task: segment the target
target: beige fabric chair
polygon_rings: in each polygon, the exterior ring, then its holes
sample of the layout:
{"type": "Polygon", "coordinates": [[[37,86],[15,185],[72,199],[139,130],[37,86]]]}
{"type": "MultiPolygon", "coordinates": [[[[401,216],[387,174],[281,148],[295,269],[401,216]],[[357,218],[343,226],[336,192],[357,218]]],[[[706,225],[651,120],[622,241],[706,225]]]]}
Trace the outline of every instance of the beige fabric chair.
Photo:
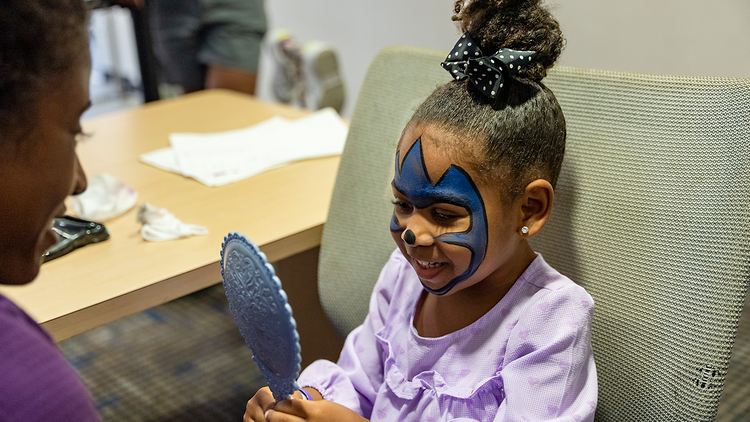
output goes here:
{"type": "MultiPolygon", "coordinates": [[[[532,243],[550,264],[586,288],[596,301],[593,337],[600,387],[597,421],[712,420],[715,416],[748,283],[750,247],[750,81],[741,79],[657,76],[557,67],[545,81],[559,99],[568,123],[567,150],[550,221],[532,243]]],[[[438,65],[446,53],[405,47],[390,47],[379,53],[369,69],[354,112],[321,246],[318,288],[325,311],[342,336],[364,320],[371,289],[385,260],[394,248],[387,225],[392,212],[390,190],[396,141],[414,108],[448,75],[438,65]]]]}

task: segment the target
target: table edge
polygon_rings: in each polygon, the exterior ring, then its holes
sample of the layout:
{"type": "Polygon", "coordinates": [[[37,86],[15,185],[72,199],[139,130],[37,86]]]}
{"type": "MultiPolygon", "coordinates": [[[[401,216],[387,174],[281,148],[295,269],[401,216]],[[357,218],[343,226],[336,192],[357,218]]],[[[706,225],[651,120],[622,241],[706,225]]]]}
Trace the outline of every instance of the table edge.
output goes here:
{"type": "MultiPolygon", "coordinates": [[[[105,301],[47,321],[41,321],[40,325],[52,336],[53,340],[57,342],[100,326],[125,316],[151,308],[211,286],[221,281],[221,267],[217,248],[217,260],[206,265],[105,301]]],[[[292,235],[258,246],[266,254],[269,262],[275,262],[319,246],[324,224],[321,223],[292,235]]]]}

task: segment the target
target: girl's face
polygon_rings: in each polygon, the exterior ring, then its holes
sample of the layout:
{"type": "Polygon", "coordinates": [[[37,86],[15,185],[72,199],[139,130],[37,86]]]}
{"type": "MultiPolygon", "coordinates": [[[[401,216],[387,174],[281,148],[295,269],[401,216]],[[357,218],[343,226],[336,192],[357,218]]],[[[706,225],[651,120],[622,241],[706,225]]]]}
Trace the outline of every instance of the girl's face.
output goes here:
{"type": "Polygon", "coordinates": [[[0,135],[0,212],[3,221],[0,225],[0,284],[24,284],[33,280],[38,273],[44,252],[56,243],[57,237],[51,230],[52,219],[65,213],[64,201],[68,195],[83,192],[86,187],[86,179],[75,152],[76,138],[81,131],[79,119],[89,104],[88,83],[91,63],[87,61],[48,83],[49,88],[38,98],[35,122],[32,129],[19,140],[9,140],[0,135]]]}
{"type": "Polygon", "coordinates": [[[502,186],[491,185],[482,181],[465,160],[439,149],[438,145],[451,145],[452,137],[448,132],[431,126],[416,125],[406,130],[399,144],[396,160],[396,173],[392,184],[394,197],[394,214],[391,224],[392,235],[400,250],[415,270],[426,290],[437,295],[453,294],[489,277],[502,277],[508,270],[506,264],[526,241],[519,235],[523,214],[519,205],[507,204],[502,200],[502,186]]]}

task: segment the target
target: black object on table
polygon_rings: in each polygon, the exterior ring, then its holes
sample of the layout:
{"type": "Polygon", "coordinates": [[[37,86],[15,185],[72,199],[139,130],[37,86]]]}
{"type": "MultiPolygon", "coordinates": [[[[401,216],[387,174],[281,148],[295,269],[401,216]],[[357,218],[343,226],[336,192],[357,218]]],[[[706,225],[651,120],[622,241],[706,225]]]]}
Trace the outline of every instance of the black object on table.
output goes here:
{"type": "Polygon", "coordinates": [[[85,220],[70,216],[54,219],[52,230],[56,232],[58,236],[58,240],[56,244],[46,252],[43,258],[43,262],[50,261],[66,254],[76,249],[92,243],[96,243],[107,240],[110,236],[107,230],[102,223],[85,220]]]}

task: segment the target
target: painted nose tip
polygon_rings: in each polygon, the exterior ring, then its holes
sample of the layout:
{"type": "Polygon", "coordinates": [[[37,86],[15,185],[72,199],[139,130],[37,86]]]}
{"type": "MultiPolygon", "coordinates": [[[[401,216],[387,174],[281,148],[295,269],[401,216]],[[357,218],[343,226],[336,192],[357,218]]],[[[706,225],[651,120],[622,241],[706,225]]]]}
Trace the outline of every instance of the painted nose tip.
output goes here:
{"type": "Polygon", "coordinates": [[[416,241],[416,237],[414,233],[409,229],[408,229],[404,231],[403,236],[403,240],[408,244],[413,246],[416,241]]]}

